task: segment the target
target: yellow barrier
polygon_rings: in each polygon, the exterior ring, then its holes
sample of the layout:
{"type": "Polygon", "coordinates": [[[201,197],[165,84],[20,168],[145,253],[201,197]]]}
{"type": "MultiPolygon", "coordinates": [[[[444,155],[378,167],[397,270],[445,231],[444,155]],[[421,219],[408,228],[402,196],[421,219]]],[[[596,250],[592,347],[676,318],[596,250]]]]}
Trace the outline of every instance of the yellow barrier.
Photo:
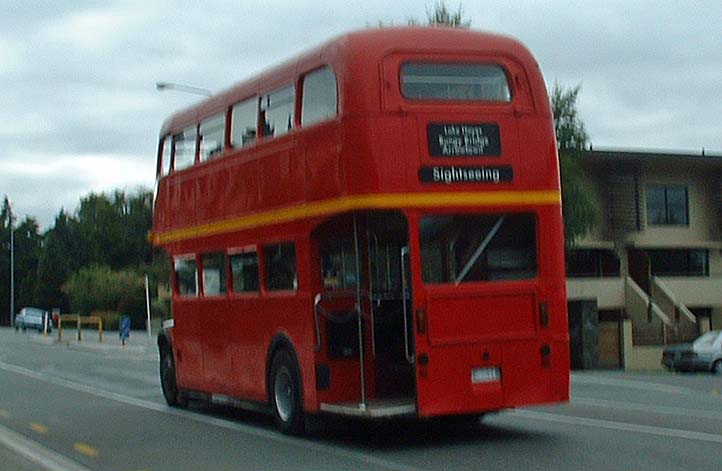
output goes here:
{"type": "Polygon", "coordinates": [[[103,343],[103,338],[102,319],[98,316],[80,316],[76,314],[63,314],[58,317],[58,340],[62,342],[62,326],[63,322],[73,322],[76,324],[77,332],[77,340],[82,342],[82,328],[83,324],[96,324],[99,335],[99,343],[103,343]]]}

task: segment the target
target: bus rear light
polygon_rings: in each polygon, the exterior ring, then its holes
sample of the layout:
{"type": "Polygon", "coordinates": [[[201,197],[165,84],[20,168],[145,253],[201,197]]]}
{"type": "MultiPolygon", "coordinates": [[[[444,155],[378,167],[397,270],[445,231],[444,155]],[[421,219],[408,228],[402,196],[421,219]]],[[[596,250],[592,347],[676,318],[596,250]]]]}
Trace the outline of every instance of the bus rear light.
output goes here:
{"type": "Polygon", "coordinates": [[[540,325],[543,329],[544,328],[548,327],[549,323],[548,303],[546,301],[542,301],[539,307],[540,325]]]}
{"type": "Polygon", "coordinates": [[[424,335],[426,332],[426,310],[422,308],[416,309],[417,325],[417,333],[420,335],[424,335]]]}
{"type": "Polygon", "coordinates": [[[551,349],[549,345],[545,344],[543,344],[540,349],[541,359],[541,363],[543,368],[550,368],[551,366],[551,349]]]}

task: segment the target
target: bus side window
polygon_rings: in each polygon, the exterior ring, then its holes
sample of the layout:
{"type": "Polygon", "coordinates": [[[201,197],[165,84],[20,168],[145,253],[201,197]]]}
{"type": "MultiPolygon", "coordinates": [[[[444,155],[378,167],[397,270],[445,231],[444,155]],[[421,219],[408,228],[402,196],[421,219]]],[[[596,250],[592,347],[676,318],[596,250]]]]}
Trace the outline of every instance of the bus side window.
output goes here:
{"type": "Polygon", "coordinates": [[[201,258],[202,262],[203,290],[204,296],[218,296],[226,293],[226,281],[225,256],[224,252],[204,253],[201,258]]]}
{"type": "Polygon", "coordinates": [[[293,126],[294,120],[295,96],[295,90],[293,85],[288,85],[263,96],[261,102],[261,108],[260,113],[263,136],[274,137],[278,137],[288,133],[293,126]]]}
{"type": "Polygon", "coordinates": [[[332,118],[337,115],[337,88],[336,79],[331,68],[327,66],[314,71],[306,75],[303,80],[302,90],[301,125],[306,126],[332,118]]]}
{"type": "Polygon", "coordinates": [[[195,163],[197,134],[197,126],[194,125],[186,128],[173,136],[174,164],[174,172],[191,166],[195,163]]]}
{"type": "Polygon", "coordinates": [[[176,291],[178,295],[185,297],[194,297],[198,295],[198,280],[197,265],[194,258],[187,258],[178,258],[174,260],[174,268],[176,284],[176,291]]]}
{"type": "Polygon", "coordinates": [[[231,112],[231,137],[230,142],[233,147],[245,147],[252,144],[256,141],[256,137],[258,124],[258,97],[253,97],[233,105],[231,112]]]}
{"type": "Polygon", "coordinates": [[[202,162],[218,156],[222,152],[225,139],[225,113],[221,113],[213,116],[202,121],[200,125],[200,159],[202,162]]]}
{"type": "Polygon", "coordinates": [[[297,279],[295,247],[292,242],[280,243],[282,244],[267,245],[263,246],[263,253],[265,262],[266,276],[266,286],[269,291],[279,291],[296,290],[298,286],[297,279]]]}
{"type": "Polygon", "coordinates": [[[234,254],[229,256],[230,265],[232,280],[232,288],[234,293],[241,293],[258,292],[259,287],[258,254],[254,251],[234,254]]]}
{"type": "Polygon", "coordinates": [[[162,140],[159,166],[160,172],[160,176],[164,176],[169,174],[171,169],[172,142],[171,136],[167,136],[162,140]]]}

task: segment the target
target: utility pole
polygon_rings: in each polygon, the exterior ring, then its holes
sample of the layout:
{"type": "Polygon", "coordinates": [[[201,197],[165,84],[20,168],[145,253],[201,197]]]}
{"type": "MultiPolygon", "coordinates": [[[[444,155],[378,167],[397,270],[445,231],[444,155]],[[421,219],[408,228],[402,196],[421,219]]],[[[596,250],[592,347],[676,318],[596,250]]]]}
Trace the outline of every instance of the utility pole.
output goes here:
{"type": "Polygon", "coordinates": [[[11,324],[14,328],[15,324],[15,318],[14,295],[14,216],[10,205],[8,205],[9,213],[10,239],[10,316],[11,324]]]}

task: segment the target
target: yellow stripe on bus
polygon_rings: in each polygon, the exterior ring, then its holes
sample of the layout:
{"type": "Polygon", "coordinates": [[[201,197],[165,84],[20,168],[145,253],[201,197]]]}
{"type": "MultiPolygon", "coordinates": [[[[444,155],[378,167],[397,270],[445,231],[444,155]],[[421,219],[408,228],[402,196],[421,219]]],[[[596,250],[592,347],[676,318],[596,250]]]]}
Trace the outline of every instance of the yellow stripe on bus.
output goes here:
{"type": "Polygon", "coordinates": [[[435,207],[471,206],[526,205],[561,205],[561,193],[554,190],[543,191],[464,192],[444,193],[411,193],[359,195],[303,204],[191,227],[166,231],[156,231],[151,234],[151,240],[157,245],[200,237],[220,234],[269,225],[283,223],[330,214],[362,209],[430,208],[435,207]]]}

